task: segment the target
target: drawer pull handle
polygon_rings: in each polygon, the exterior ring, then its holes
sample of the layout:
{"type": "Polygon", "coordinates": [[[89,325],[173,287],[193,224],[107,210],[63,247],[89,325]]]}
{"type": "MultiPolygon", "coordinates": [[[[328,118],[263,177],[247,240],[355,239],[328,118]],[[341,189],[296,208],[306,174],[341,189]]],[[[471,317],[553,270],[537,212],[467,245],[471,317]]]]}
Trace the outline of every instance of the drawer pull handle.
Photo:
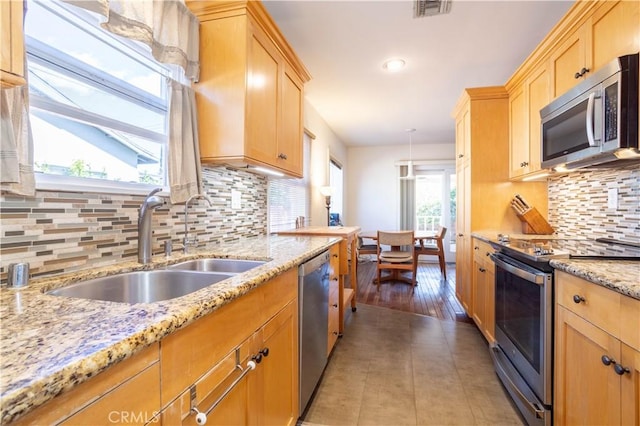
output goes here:
{"type": "Polygon", "coordinates": [[[606,355],[603,355],[601,358],[602,363],[606,366],[608,366],[612,364],[616,365],[616,361],[606,355]]]}
{"type": "Polygon", "coordinates": [[[238,369],[242,372],[215,402],[206,410],[202,412],[198,410],[196,406],[192,406],[191,411],[196,414],[196,423],[199,425],[205,425],[207,421],[207,415],[209,415],[233,389],[248,373],[256,368],[256,362],[252,360],[250,360],[244,369],[240,364],[236,365],[236,369],[238,369]]]}
{"type": "Polygon", "coordinates": [[[486,272],[486,269],[481,267],[480,266],[479,271],[483,273],[486,272]]]}
{"type": "Polygon", "coordinates": [[[617,374],[621,376],[625,374],[626,373],[630,373],[630,369],[619,364],[617,364],[614,366],[614,370],[616,373],[617,374]]]}
{"type": "Polygon", "coordinates": [[[585,298],[577,294],[573,296],[573,299],[574,303],[578,304],[582,302],[585,302],[585,298]]]}
{"type": "Polygon", "coordinates": [[[332,305],[334,308],[338,308],[338,304],[336,303],[332,305]]]}

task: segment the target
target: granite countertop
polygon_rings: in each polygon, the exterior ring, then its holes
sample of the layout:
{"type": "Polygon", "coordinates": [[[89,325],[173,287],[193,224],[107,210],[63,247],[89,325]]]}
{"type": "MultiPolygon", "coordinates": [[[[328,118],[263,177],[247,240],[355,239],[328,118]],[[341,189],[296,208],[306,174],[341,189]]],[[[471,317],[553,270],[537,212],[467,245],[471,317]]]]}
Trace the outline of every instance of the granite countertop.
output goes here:
{"type": "Polygon", "coordinates": [[[33,279],[27,289],[15,290],[4,287],[0,289],[0,411],[0,423],[4,424],[22,415],[142,349],[252,290],[270,279],[318,254],[340,239],[332,237],[299,237],[268,236],[212,245],[187,255],[177,253],[170,257],[156,256],[151,265],[142,265],[134,261],[118,263],[108,267],[88,269],[47,278],[33,279]],[[179,298],[152,303],[129,304],[62,297],[43,294],[51,289],[88,279],[137,270],[160,269],[170,264],[185,260],[206,257],[268,260],[265,264],[179,298]]]}
{"type": "MultiPolygon", "coordinates": [[[[602,260],[565,259],[559,258],[550,260],[550,265],[556,269],[564,271],[633,298],[640,299],[640,262],[636,261],[614,260],[602,260]]],[[[555,235],[515,234],[510,234],[510,238],[531,239],[540,238],[551,239],[555,238],[562,239],[567,237],[555,235]]],[[[497,238],[498,231],[479,231],[472,233],[472,236],[486,242],[497,238]]]]}
{"type": "Polygon", "coordinates": [[[636,261],[610,260],[556,259],[550,260],[550,263],[555,269],[563,271],[595,283],[636,299],[640,299],[640,262],[636,261]]]}

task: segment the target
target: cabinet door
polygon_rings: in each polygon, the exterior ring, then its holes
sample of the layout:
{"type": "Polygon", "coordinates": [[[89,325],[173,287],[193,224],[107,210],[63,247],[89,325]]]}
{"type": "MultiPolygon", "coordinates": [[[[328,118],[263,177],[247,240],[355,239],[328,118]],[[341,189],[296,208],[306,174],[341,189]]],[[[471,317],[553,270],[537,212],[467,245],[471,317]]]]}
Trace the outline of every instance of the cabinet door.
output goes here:
{"type": "MultiPolygon", "coordinates": [[[[207,372],[185,392],[167,406],[161,413],[161,423],[168,426],[181,425],[195,425],[196,413],[192,411],[192,406],[203,412],[207,410],[220,398],[224,396],[211,412],[207,414],[207,425],[249,425],[248,410],[248,384],[249,377],[245,377],[232,388],[230,388],[232,384],[242,373],[237,367],[238,363],[245,368],[252,355],[250,351],[253,345],[253,337],[243,342],[237,349],[230,352],[207,372]],[[229,389],[228,393],[223,395],[229,389]]],[[[256,374],[256,370],[248,372],[248,376],[256,374]]]]}
{"type": "Polygon", "coordinates": [[[278,138],[278,142],[276,164],[280,167],[288,171],[301,177],[303,173],[303,154],[302,150],[303,126],[303,86],[302,82],[283,60],[282,87],[281,100],[280,104],[281,108],[281,118],[280,133],[278,138]]]}
{"type": "Polygon", "coordinates": [[[272,43],[259,29],[252,27],[251,32],[249,51],[247,83],[246,118],[246,132],[247,138],[245,142],[246,155],[250,158],[262,163],[271,164],[275,163],[277,144],[277,107],[279,87],[279,55],[272,43]]]}
{"type": "Polygon", "coordinates": [[[456,296],[469,316],[472,316],[472,287],[471,262],[470,213],[471,206],[470,202],[471,198],[470,194],[471,186],[471,166],[466,161],[461,164],[462,167],[457,168],[457,201],[456,224],[458,235],[457,234],[456,263],[456,296]]]}
{"type": "Polygon", "coordinates": [[[621,349],[621,364],[630,370],[621,377],[621,424],[626,425],[636,425],[640,424],[640,351],[636,350],[629,346],[622,344],[621,349]]]}
{"type": "Polygon", "coordinates": [[[636,1],[603,1],[589,21],[592,41],[591,46],[591,64],[595,71],[615,58],[624,55],[635,53],[640,50],[640,37],[639,33],[640,19],[640,2],[636,1]]]}
{"type": "Polygon", "coordinates": [[[250,415],[250,424],[279,425],[294,425],[298,416],[298,310],[297,299],[292,301],[261,329],[262,339],[256,339],[263,342],[256,349],[256,353],[268,351],[268,355],[264,356],[256,369],[256,375],[251,378],[250,415]],[[252,406],[255,401],[257,407],[252,406]]]}
{"type": "Polygon", "coordinates": [[[0,2],[0,39],[2,42],[0,45],[0,86],[5,87],[17,86],[25,84],[24,73],[24,47],[23,24],[23,0],[4,0],[0,2]]]}
{"type": "Polygon", "coordinates": [[[548,70],[544,67],[533,73],[526,83],[527,87],[528,129],[528,156],[527,173],[533,173],[541,170],[541,123],[540,110],[550,102],[549,75],[548,70]]]}
{"type": "Polygon", "coordinates": [[[615,360],[620,360],[620,342],[609,334],[558,304],[557,309],[555,363],[555,406],[554,423],[560,425],[598,424],[605,425],[620,424],[620,377],[613,371],[613,364],[606,366],[601,357],[606,356],[615,360]]]}
{"type": "Polygon", "coordinates": [[[522,176],[528,170],[529,154],[529,140],[528,115],[526,94],[524,85],[519,87],[509,94],[510,141],[510,178],[516,178],[522,176]]]}
{"type": "Polygon", "coordinates": [[[584,76],[588,76],[589,72],[576,78],[576,73],[581,73],[583,68],[588,68],[586,54],[586,46],[587,42],[586,27],[582,26],[576,32],[570,35],[553,53],[551,57],[551,71],[553,78],[553,96],[554,98],[564,93],[581,81],[583,80],[584,76]]]}
{"type": "Polygon", "coordinates": [[[472,283],[473,287],[472,289],[473,303],[473,319],[478,327],[484,334],[485,322],[487,316],[486,295],[486,270],[484,267],[484,263],[479,263],[474,258],[473,265],[472,283]]]}

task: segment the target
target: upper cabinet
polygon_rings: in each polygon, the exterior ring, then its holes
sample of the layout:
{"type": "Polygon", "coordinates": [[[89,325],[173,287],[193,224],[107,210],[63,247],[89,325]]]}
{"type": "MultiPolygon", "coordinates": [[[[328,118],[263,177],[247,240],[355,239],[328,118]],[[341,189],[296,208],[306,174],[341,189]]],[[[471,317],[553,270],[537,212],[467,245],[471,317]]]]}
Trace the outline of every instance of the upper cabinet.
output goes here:
{"type": "Polygon", "coordinates": [[[201,65],[200,80],[195,86],[199,119],[200,154],[203,163],[227,164],[240,167],[253,166],[267,167],[293,177],[302,177],[303,159],[302,155],[304,84],[310,77],[304,66],[284,39],[261,3],[256,1],[191,1],[186,3],[200,20],[200,59],[201,65]]]}
{"type": "Polygon", "coordinates": [[[25,84],[24,71],[24,46],[23,23],[23,0],[4,0],[0,2],[0,40],[2,40],[0,47],[0,87],[7,87],[18,86],[25,84]]]}
{"type": "Polygon", "coordinates": [[[616,57],[640,51],[640,38],[638,27],[640,21],[639,10],[639,3],[631,1],[600,1],[592,4],[592,9],[588,10],[580,25],[572,32],[563,37],[563,41],[550,57],[550,68],[554,79],[552,98],[559,96],[616,57]]]}
{"type": "Polygon", "coordinates": [[[509,91],[510,146],[510,168],[509,177],[513,179],[529,176],[541,170],[541,157],[540,153],[541,141],[541,120],[539,112],[550,100],[549,89],[549,74],[546,67],[538,67],[519,84],[509,91]]]}
{"type": "Polygon", "coordinates": [[[510,178],[516,180],[532,177],[542,174],[541,165],[540,110],[555,98],[561,95],[618,56],[640,52],[640,32],[637,27],[640,20],[640,2],[632,1],[601,1],[578,1],[574,5],[514,74],[505,86],[509,94],[510,145],[510,178]]]}

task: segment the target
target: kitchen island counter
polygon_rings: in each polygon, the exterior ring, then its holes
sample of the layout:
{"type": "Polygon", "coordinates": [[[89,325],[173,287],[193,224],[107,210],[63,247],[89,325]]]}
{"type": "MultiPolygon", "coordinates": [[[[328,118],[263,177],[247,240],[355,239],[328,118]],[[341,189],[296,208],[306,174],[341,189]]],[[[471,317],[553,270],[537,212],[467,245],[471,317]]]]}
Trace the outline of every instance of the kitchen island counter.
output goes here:
{"type": "Polygon", "coordinates": [[[170,257],[155,256],[151,265],[142,265],[134,261],[118,263],[108,267],[82,270],[46,278],[33,279],[27,288],[16,290],[4,287],[0,289],[0,370],[2,377],[0,384],[0,423],[5,424],[138,352],[155,342],[240,297],[285,271],[295,267],[336,243],[339,239],[331,237],[296,237],[269,236],[214,244],[188,255],[176,254],[170,257]],[[179,298],[151,303],[130,304],[62,297],[45,294],[49,290],[84,280],[136,270],[162,269],[167,265],[190,259],[209,257],[266,260],[265,264],[179,298]]]}

